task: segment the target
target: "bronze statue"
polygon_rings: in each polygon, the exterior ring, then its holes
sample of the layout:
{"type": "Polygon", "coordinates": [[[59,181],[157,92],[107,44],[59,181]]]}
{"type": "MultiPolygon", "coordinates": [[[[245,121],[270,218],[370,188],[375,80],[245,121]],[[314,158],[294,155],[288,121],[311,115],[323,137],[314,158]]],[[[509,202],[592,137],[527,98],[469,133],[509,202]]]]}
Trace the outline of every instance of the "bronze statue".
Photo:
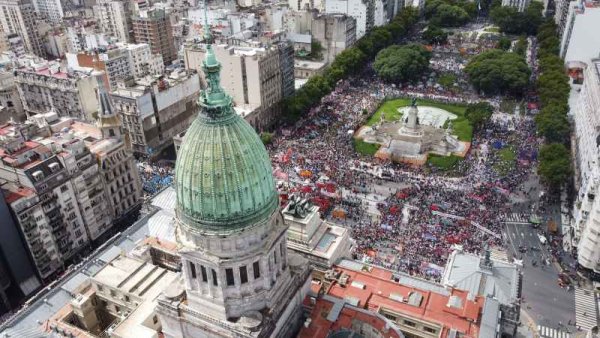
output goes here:
{"type": "Polygon", "coordinates": [[[417,98],[415,97],[412,98],[411,106],[416,107],[417,105],[417,98]]]}
{"type": "Polygon", "coordinates": [[[298,195],[292,194],[290,197],[288,206],[284,212],[286,214],[293,216],[297,218],[303,218],[307,215],[311,208],[310,200],[306,199],[301,199],[298,195]]]}

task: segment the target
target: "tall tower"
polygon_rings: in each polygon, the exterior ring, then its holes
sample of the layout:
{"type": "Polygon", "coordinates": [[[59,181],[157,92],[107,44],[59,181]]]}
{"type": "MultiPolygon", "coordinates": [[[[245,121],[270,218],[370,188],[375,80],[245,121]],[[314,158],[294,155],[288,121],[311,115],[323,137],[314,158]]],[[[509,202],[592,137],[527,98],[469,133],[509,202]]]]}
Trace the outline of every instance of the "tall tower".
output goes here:
{"type": "Polygon", "coordinates": [[[257,134],[248,123],[234,112],[231,98],[220,85],[220,65],[210,44],[208,45],[203,67],[208,86],[199,98],[200,112],[187,132],[178,155],[175,172],[177,241],[182,264],[182,283],[181,292],[174,287],[161,298],[157,308],[165,337],[264,337],[282,335],[282,326],[291,325],[297,319],[291,319],[290,313],[300,313],[299,306],[302,299],[301,286],[306,285],[307,275],[298,272],[298,263],[289,264],[286,242],[286,229],[279,207],[279,199],[273,180],[271,163],[265,148],[257,134]]]}

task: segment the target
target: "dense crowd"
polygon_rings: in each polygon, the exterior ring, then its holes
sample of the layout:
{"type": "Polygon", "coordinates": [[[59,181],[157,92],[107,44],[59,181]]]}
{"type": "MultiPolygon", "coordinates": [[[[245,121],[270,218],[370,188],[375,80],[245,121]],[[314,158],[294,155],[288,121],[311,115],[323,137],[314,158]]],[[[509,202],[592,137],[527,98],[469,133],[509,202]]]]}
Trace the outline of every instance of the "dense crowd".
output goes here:
{"type": "MultiPolygon", "coordinates": [[[[269,147],[283,199],[293,193],[302,194],[321,207],[321,212],[328,218],[334,210],[344,210],[344,220],[338,219],[351,229],[357,244],[353,255],[358,259],[433,279],[439,278],[447,257],[454,245],[460,245],[465,251],[480,253],[486,245],[502,246],[501,224],[498,215],[510,212],[511,197],[522,193],[520,186],[529,176],[536,160],[538,143],[532,117],[497,113],[491,121],[474,136],[470,151],[454,172],[457,177],[431,173],[428,166],[416,168],[372,158],[361,157],[352,147],[352,135],[378,107],[384,99],[413,96],[451,103],[466,103],[478,101],[477,95],[450,93],[438,87],[410,87],[398,88],[384,84],[376,78],[364,77],[340,82],[332,93],[293,127],[279,130],[273,144],[269,147]],[[355,199],[374,195],[375,186],[385,184],[389,190],[377,204],[376,212],[369,212],[364,199],[357,203],[355,199]],[[517,158],[507,165],[499,155],[500,150],[510,148],[517,158]],[[358,172],[356,167],[359,163],[368,169],[358,172]]],[[[500,98],[488,100],[497,108],[500,98]]]]}
{"type": "Polygon", "coordinates": [[[138,164],[138,168],[143,190],[145,196],[152,196],[159,192],[164,188],[171,185],[173,183],[174,173],[172,166],[165,164],[151,164],[143,162],[138,164]]]}

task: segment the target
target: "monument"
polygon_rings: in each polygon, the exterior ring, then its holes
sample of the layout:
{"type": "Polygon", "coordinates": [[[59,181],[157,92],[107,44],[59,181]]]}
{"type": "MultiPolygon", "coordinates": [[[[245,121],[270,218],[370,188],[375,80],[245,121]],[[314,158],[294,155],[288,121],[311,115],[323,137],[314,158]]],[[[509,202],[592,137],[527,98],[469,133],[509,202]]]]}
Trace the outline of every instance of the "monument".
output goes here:
{"type": "Polygon", "coordinates": [[[456,155],[463,156],[468,148],[468,143],[459,141],[457,136],[453,134],[452,125],[452,120],[457,119],[456,115],[442,109],[434,107],[423,107],[419,109],[416,98],[413,98],[410,107],[402,107],[397,110],[403,114],[399,121],[385,121],[382,112],[382,117],[377,125],[371,127],[367,126],[361,128],[356,137],[368,143],[381,145],[376,156],[389,158],[393,161],[415,164],[424,164],[429,154],[435,154],[443,156],[456,155]]]}

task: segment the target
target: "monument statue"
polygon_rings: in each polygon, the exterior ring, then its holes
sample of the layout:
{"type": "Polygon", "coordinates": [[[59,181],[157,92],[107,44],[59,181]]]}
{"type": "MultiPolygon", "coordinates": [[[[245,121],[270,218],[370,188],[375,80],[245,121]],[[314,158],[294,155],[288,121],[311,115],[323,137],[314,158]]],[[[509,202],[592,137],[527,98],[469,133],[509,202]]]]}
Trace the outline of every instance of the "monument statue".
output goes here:
{"type": "Polygon", "coordinates": [[[312,205],[308,199],[301,199],[298,195],[292,194],[290,197],[288,207],[284,210],[284,214],[290,215],[299,218],[303,218],[307,215],[310,210],[312,205]]]}
{"type": "Polygon", "coordinates": [[[411,105],[412,107],[416,107],[417,105],[417,99],[418,98],[414,97],[412,99],[411,105]]]}

